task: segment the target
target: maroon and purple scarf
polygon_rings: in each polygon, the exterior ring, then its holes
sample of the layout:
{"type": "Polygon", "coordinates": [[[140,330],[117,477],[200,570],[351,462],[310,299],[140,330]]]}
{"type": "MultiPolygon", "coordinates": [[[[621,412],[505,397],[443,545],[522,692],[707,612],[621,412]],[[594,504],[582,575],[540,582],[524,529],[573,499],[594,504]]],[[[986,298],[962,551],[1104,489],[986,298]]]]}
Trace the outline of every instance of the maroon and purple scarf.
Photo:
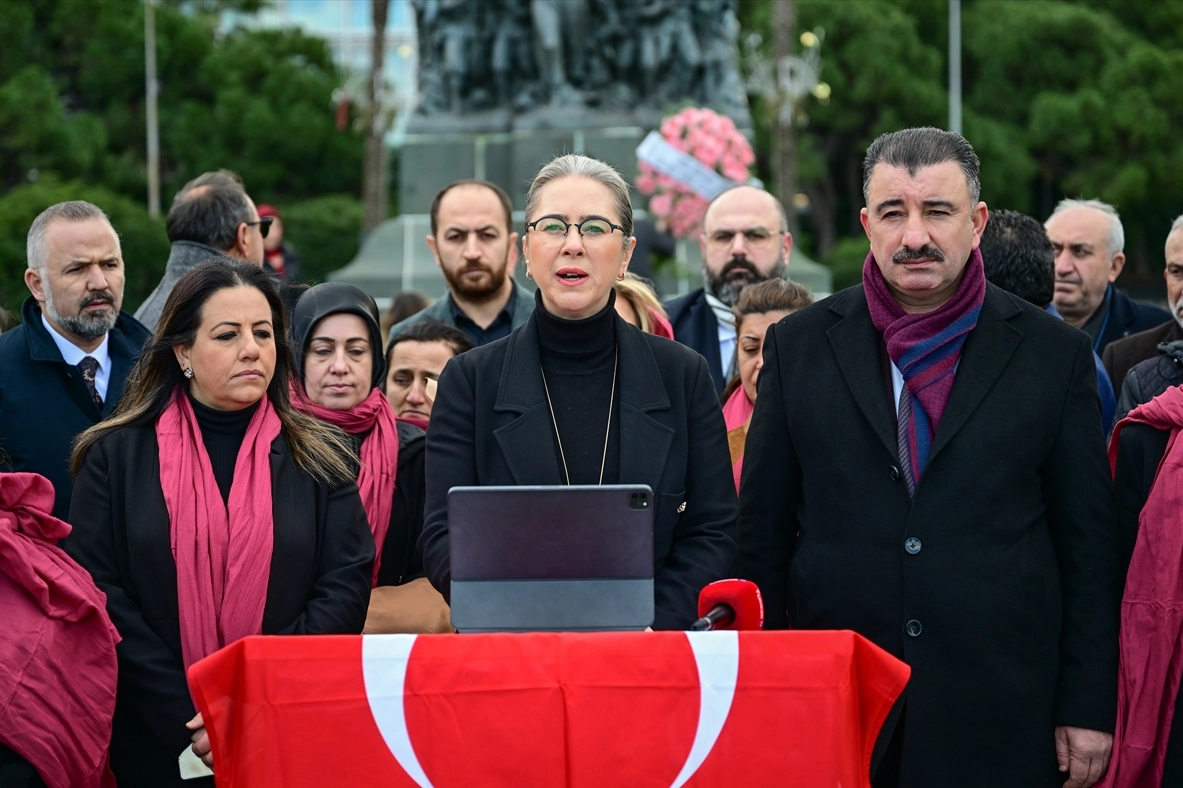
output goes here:
{"type": "Polygon", "coordinates": [[[909,492],[913,494],[929,459],[932,443],[947,404],[961,352],[968,333],[976,326],[986,291],[986,281],[981,253],[976,249],[971,252],[960,286],[948,301],[933,311],[917,314],[907,313],[891,294],[872,253],[867,256],[863,270],[864,288],[873,324],[883,335],[889,357],[902,374],[906,387],[900,397],[910,396],[910,418],[906,430],[906,441],[901,438],[901,455],[906,446],[907,457],[899,457],[910,472],[909,492]]]}

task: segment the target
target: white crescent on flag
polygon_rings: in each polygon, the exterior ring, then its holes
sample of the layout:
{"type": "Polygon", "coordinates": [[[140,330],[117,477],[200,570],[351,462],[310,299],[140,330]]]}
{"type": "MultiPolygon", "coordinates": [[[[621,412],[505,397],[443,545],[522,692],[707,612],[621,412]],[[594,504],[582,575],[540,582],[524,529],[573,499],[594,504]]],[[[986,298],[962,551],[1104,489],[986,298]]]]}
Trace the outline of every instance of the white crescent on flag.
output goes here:
{"type": "MultiPolygon", "coordinates": [[[[434,788],[415,752],[408,731],[404,702],[407,668],[417,635],[369,635],[362,638],[363,673],[368,700],[375,723],[395,759],[420,788],[434,788]]],[[[739,657],[739,640],[737,631],[685,632],[697,667],[700,693],[699,715],[694,740],[686,761],[670,788],[680,788],[690,779],[710,754],[727,720],[737,685],[739,657]]]]}

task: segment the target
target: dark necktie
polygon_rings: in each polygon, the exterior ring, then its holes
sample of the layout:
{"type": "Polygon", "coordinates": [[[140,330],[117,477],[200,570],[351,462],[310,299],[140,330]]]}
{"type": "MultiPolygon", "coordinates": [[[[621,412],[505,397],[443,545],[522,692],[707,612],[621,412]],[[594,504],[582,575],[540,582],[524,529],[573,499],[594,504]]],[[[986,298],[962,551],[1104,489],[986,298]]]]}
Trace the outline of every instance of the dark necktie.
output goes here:
{"type": "Polygon", "coordinates": [[[916,489],[916,481],[913,475],[909,432],[912,415],[910,391],[905,383],[901,388],[897,427],[897,444],[902,473],[905,479],[910,498],[914,497],[916,489]]]}
{"type": "Polygon", "coordinates": [[[103,400],[96,388],[96,375],[99,365],[98,361],[92,357],[86,356],[77,365],[80,371],[93,400],[97,408],[101,413],[103,409],[103,400]]]}

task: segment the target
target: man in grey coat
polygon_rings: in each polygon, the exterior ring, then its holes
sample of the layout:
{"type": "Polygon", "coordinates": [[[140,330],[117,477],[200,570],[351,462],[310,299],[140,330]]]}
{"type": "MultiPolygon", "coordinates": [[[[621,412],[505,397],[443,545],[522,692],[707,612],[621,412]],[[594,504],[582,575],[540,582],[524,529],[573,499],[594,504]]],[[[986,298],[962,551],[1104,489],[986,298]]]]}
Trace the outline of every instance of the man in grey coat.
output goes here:
{"type": "Polygon", "coordinates": [[[507,336],[526,322],[534,308],[534,297],[514,280],[513,273],[519,254],[518,235],[512,228],[512,203],[504,190],[492,183],[479,180],[459,180],[442,189],[434,198],[430,210],[432,232],[425,240],[445,278],[449,290],[425,309],[392,327],[389,338],[397,336],[403,329],[419,321],[433,319],[461,329],[477,347],[507,336]]]}
{"type": "Polygon", "coordinates": [[[170,256],[162,280],[136,312],[135,317],[150,330],[154,331],[168,296],[180,277],[197,264],[213,259],[235,259],[262,266],[265,252],[263,240],[272,221],[270,217],[260,219],[255,205],[246,192],[239,176],[227,169],[202,174],[185,185],[177,194],[166,218],[166,231],[171,244],[170,256]]]}

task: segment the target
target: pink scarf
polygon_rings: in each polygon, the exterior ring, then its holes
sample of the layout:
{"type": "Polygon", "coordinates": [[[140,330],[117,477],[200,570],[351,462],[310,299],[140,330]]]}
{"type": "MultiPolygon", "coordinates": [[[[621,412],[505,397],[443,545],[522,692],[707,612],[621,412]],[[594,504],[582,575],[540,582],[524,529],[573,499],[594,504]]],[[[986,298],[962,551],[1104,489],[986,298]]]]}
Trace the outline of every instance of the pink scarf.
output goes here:
{"type": "MultiPolygon", "coordinates": [[[[754,410],[754,403],[748,398],[742,384],[737,387],[723,407],[723,412],[726,428],[729,434],[740,428],[746,428],[754,410]]],[[[733,460],[733,476],[737,494],[739,489],[743,463],[743,453],[733,460]]]]}
{"type": "Polygon", "coordinates": [[[236,462],[228,505],[223,502],[193,408],[183,387],[179,386],[156,424],[162,490],[170,520],[171,547],[176,566],[182,654],[186,670],[197,661],[242,638],[261,633],[272,556],[274,529],[270,455],[272,444],[282,431],[282,424],[268,397],[264,396],[249,423],[236,462]]]}
{"type": "Polygon", "coordinates": [[[398,463],[398,437],[395,416],[384,393],[378,388],[373,388],[367,398],[350,410],[331,410],[311,402],[301,386],[293,382],[292,401],[295,407],[308,415],[336,426],[352,436],[369,432],[360,448],[361,466],[357,480],[360,496],[370,525],[376,548],[372,580],[372,586],[376,587],[382,551],[392,514],[398,463]]]}
{"type": "Polygon", "coordinates": [[[1121,609],[1120,650],[1117,723],[1111,764],[1106,779],[1100,784],[1109,788],[1147,788],[1161,785],[1167,744],[1173,720],[1183,668],[1183,536],[1178,514],[1183,510],[1183,441],[1178,440],[1183,426],[1183,389],[1175,387],[1139,406],[1115,427],[1109,448],[1111,467],[1115,469],[1121,431],[1129,424],[1143,424],[1170,432],[1168,444],[1140,517],[1138,533],[1129,568],[1121,609]]]}
{"type": "Polygon", "coordinates": [[[646,307],[652,324],[652,334],[674,340],[674,335],[672,325],[666,316],[660,311],[652,307],[646,307]]]}
{"type": "Polygon", "coordinates": [[[53,543],[69,534],[71,526],[51,516],[55,490],[46,478],[32,473],[0,473],[0,608],[4,634],[0,636],[0,739],[35,768],[49,788],[114,788],[114,778],[108,768],[108,752],[116,697],[117,663],[115,647],[120,639],[105,610],[105,598],[88,573],[53,543]]]}

